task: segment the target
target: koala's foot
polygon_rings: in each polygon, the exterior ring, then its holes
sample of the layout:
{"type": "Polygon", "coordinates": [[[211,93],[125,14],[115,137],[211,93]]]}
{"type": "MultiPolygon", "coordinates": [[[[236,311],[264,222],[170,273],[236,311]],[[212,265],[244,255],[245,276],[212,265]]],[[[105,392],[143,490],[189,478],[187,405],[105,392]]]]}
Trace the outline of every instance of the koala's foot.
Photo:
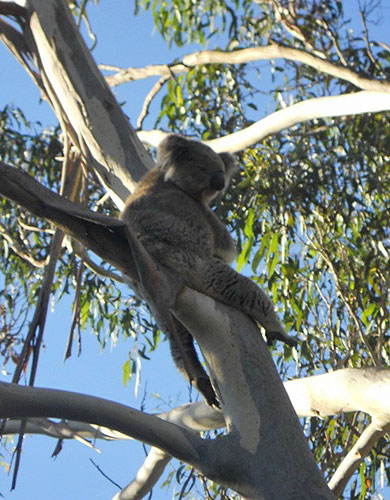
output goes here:
{"type": "Polygon", "coordinates": [[[275,342],[273,341],[279,340],[285,343],[290,346],[295,347],[297,346],[298,342],[295,338],[289,336],[286,332],[282,331],[266,331],[266,333],[267,345],[271,345],[275,342]]]}
{"type": "Polygon", "coordinates": [[[215,408],[220,410],[221,408],[220,404],[217,398],[214,390],[208,377],[198,377],[194,384],[199,391],[203,396],[210,407],[215,408]]]}

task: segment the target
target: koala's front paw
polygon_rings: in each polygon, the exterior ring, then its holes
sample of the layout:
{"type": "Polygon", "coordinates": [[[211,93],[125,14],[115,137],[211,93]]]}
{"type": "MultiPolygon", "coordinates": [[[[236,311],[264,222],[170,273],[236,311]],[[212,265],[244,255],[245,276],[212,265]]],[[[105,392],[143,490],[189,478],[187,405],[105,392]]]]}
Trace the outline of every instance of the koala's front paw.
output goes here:
{"type": "Polygon", "coordinates": [[[295,347],[297,346],[298,342],[295,338],[291,337],[286,333],[283,331],[267,331],[266,333],[267,345],[272,345],[275,340],[279,340],[285,343],[290,346],[295,347]]]}

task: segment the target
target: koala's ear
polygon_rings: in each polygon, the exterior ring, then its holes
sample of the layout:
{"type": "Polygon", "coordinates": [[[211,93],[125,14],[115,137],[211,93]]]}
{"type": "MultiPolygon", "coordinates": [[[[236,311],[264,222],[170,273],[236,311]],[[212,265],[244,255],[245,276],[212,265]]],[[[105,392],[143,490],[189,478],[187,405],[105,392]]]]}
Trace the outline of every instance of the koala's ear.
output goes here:
{"type": "Polygon", "coordinates": [[[164,171],[170,167],[170,166],[175,165],[179,162],[184,160],[187,156],[192,142],[178,135],[172,134],[167,137],[159,144],[157,152],[157,166],[164,171]]]}
{"type": "Polygon", "coordinates": [[[219,155],[223,162],[225,166],[225,185],[227,186],[229,183],[232,177],[238,170],[238,165],[234,157],[229,153],[223,152],[225,153],[219,153],[219,155]]]}

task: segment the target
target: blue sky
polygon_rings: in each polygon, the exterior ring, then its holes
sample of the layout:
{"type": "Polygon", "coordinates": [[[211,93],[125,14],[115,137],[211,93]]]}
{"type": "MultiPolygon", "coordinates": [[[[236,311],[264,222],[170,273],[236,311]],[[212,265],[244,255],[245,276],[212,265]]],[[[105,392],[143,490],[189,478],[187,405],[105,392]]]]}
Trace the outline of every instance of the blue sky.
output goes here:
{"type": "MultiPolygon", "coordinates": [[[[146,407],[148,411],[169,409],[166,403],[172,400],[172,406],[188,401],[188,388],[173,366],[166,342],[161,345],[151,362],[143,362],[141,386],[138,399],[134,397],[134,382],[124,387],[122,381],[122,367],[132,347],[132,341],[120,339],[115,347],[108,346],[101,353],[99,344],[91,333],[84,335],[82,357],[74,356],[65,363],[62,361],[71,319],[71,301],[65,298],[49,315],[45,338],[45,349],[41,357],[36,385],[82,392],[103,397],[136,407],[140,405],[143,394],[146,390],[146,407]]],[[[73,500],[84,496],[98,500],[111,498],[117,490],[90,463],[91,458],[115,481],[124,486],[133,478],[143,459],[144,453],[141,445],[135,442],[97,443],[101,455],[77,442],[66,442],[61,453],[55,460],[50,457],[56,442],[48,438],[38,436],[26,437],[21,467],[16,491],[9,492],[11,482],[9,477],[1,471],[0,492],[7,500],[37,500],[43,498],[58,500],[73,500]]],[[[132,2],[120,0],[101,1],[100,5],[89,9],[93,28],[97,35],[98,43],[94,51],[95,61],[124,67],[169,62],[175,58],[197,49],[197,47],[186,47],[169,51],[157,32],[153,32],[153,24],[149,13],[143,13],[134,19],[132,2]]],[[[0,97],[0,109],[9,104],[20,107],[31,121],[40,120],[45,127],[57,124],[55,116],[45,102],[40,102],[39,92],[25,72],[4,46],[0,43],[0,59],[3,76],[0,97]]],[[[124,110],[134,125],[141,108],[143,99],[153,84],[151,80],[143,80],[113,88],[119,102],[125,102],[124,110]]],[[[388,44],[389,39],[384,20],[389,12],[383,9],[383,18],[375,29],[381,35],[380,39],[388,44]]],[[[152,498],[170,498],[172,494],[156,489],[152,498]]],[[[151,120],[145,123],[145,128],[153,126],[151,120]]]]}

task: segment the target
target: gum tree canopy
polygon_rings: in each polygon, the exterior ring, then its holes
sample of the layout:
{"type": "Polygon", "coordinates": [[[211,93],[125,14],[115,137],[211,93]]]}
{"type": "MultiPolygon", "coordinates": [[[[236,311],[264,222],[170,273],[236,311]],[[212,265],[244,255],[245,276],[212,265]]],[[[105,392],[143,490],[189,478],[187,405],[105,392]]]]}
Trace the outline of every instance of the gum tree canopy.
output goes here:
{"type": "MultiPolygon", "coordinates": [[[[0,412],[3,434],[16,434],[15,482],[25,433],[41,433],[60,439],[125,439],[129,436],[153,446],[135,479],[115,495],[116,500],[135,499],[147,495],[173,456],[182,462],[177,473],[181,495],[205,498],[307,499],[376,498],[389,470],[390,390],[389,294],[390,278],[390,120],[390,45],[379,37],[378,19],[389,14],[379,1],[355,3],[332,1],[243,0],[165,1],[136,0],[135,15],[147,10],[162,38],[173,50],[171,60],[145,60],[144,67],[97,66],[89,46],[94,38],[93,7],[85,2],[29,0],[25,3],[0,2],[0,38],[33,80],[59,120],[57,130],[31,129],[20,111],[7,106],[0,114],[0,188],[1,220],[0,345],[4,372],[14,372],[0,386],[0,412]],[[260,284],[272,298],[286,327],[300,339],[297,349],[282,344],[267,347],[251,319],[188,288],[176,291],[162,269],[158,270],[133,233],[118,220],[119,209],[142,175],[153,166],[154,147],[171,131],[202,140],[218,152],[236,153],[240,168],[229,190],[215,207],[238,241],[237,268],[260,284]],[[138,297],[142,295],[158,322],[173,312],[193,333],[217,389],[222,411],[210,408],[203,402],[186,404],[158,416],[91,396],[34,387],[49,302],[59,300],[66,292],[74,295],[73,320],[69,326],[68,357],[82,330],[91,329],[103,344],[105,331],[138,339],[139,356],[148,357],[158,344],[161,333],[138,297]],[[139,119],[131,125],[125,113],[131,102],[120,107],[109,87],[132,83],[144,79],[145,96],[139,119]],[[124,300],[123,273],[134,279],[139,295],[124,300]]],[[[135,356],[124,368],[129,378],[137,361],[135,356]]]]}

